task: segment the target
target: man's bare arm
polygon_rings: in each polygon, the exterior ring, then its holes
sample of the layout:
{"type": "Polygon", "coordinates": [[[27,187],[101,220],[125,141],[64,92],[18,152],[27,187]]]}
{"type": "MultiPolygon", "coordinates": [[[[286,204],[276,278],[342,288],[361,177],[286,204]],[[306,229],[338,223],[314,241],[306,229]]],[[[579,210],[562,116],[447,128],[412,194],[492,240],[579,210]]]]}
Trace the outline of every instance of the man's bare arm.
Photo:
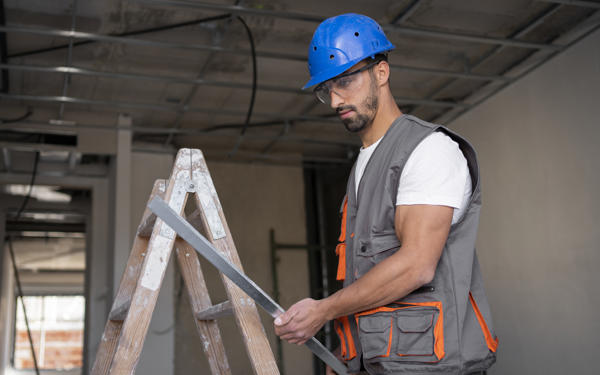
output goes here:
{"type": "Polygon", "coordinates": [[[314,335],[327,320],[381,306],[399,299],[432,280],[451,226],[453,208],[445,206],[421,205],[401,205],[396,207],[395,224],[396,233],[403,246],[393,255],[378,264],[354,283],[327,298],[320,300],[304,299],[291,307],[275,321],[276,333],[289,342],[301,344],[314,335]]]}
{"type": "Polygon", "coordinates": [[[363,276],[352,284],[334,294],[329,298],[323,301],[328,311],[328,318],[333,318],[358,312],[384,305],[399,299],[432,280],[440,257],[449,232],[454,208],[443,206],[421,205],[401,205],[396,207],[395,224],[396,234],[402,242],[402,246],[396,253],[375,266],[363,276]]]}

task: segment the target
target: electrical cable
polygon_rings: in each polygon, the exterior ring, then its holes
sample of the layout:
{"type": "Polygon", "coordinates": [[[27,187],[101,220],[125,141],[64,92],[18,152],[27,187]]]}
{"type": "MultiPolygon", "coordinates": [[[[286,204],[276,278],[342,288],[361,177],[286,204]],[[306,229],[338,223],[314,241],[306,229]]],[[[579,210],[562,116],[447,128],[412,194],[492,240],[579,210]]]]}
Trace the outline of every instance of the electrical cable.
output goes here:
{"type": "Polygon", "coordinates": [[[11,237],[8,237],[9,251],[11,257],[13,268],[14,273],[17,286],[17,290],[21,301],[25,323],[28,335],[29,342],[33,359],[33,363],[35,368],[36,375],[40,375],[39,368],[37,361],[37,358],[35,353],[34,346],[28,319],[25,305],[23,297],[23,293],[21,285],[13,249],[11,237]]]}
{"type": "MultiPolygon", "coordinates": [[[[226,14],[218,15],[191,21],[184,22],[175,24],[156,27],[120,33],[114,33],[106,34],[109,36],[123,37],[134,36],[163,31],[189,26],[195,25],[207,22],[211,22],[229,18],[232,15],[228,13],[226,14]]],[[[60,45],[44,48],[16,53],[7,56],[9,59],[27,56],[69,48],[69,43],[60,45]]],[[[95,40],[85,40],[73,43],[73,47],[75,47],[99,42],[95,40]]]]}
{"type": "Polygon", "coordinates": [[[40,153],[38,150],[35,154],[34,164],[29,186],[28,192],[25,197],[19,209],[16,214],[15,221],[18,221],[30,199],[37,174],[38,165],[39,163],[40,153]]]}
{"type": "Polygon", "coordinates": [[[252,90],[249,107],[247,113],[244,125],[242,129],[234,147],[228,156],[231,157],[236,153],[240,146],[249,124],[253,111],[257,88],[257,68],[256,55],[255,44],[253,36],[251,31],[247,24],[240,15],[236,17],[243,25],[247,33],[249,40],[251,49],[253,69],[253,73],[252,90]]]}
{"type": "MultiPolygon", "coordinates": [[[[13,268],[15,279],[17,286],[18,297],[20,298],[29,341],[36,375],[40,375],[37,359],[35,352],[30,328],[23,296],[19,273],[12,244],[12,238],[8,236],[9,251],[13,268]]],[[[37,172],[39,161],[40,153],[36,152],[31,178],[28,191],[16,215],[15,221],[19,220],[30,199],[37,174],[37,172]]]]}
{"type": "Polygon", "coordinates": [[[27,107],[27,112],[23,115],[19,117],[11,119],[4,119],[0,118],[0,125],[2,124],[6,124],[19,122],[24,120],[30,117],[33,113],[33,111],[31,107],[27,107]]]}

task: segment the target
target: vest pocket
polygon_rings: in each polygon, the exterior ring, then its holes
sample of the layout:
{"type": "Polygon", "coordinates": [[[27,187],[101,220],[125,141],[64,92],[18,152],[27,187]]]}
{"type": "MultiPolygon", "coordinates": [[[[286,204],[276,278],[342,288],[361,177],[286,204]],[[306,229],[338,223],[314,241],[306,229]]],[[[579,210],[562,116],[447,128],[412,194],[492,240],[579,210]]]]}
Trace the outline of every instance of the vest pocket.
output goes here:
{"type": "Polygon", "coordinates": [[[356,314],[357,324],[359,328],[359,337],[364,359],[369,362],[384,361],[423,363],[437,363],[445,356],[444,346],[443,319],[442,303],[436,302],[397,303],[356,314]]]}
{"type": "Polygon", "coordinates": [[[343,317],[337,318],[334,322],[334,328],[338,336],[340,341],[340,345],[341,355],[343,359],[347,361],[353,359],[357,354],[352,335],[348,317],[344,315],[343,317]]]}
{"type": "Polygon", "coordinates": [[[393,318],[386,316],[381,316],[375,315],[373,316],[366,316],[359,320],[360,338],[364,358],[367,359],[373,358],[379,356],[385,357],[389,356],[391,346],[392,332],[393,318]]]}
{"type": "Polygon", "coordinates": [[[425,311],[416,315],[412,314],[408,315],[404,312],[399,313],[397,319],[398,334],[397,339],[396,354],[403,356],[429,356],[434,355],[434,342],[433,323],[435,315],[432,311],[425,311]]]}

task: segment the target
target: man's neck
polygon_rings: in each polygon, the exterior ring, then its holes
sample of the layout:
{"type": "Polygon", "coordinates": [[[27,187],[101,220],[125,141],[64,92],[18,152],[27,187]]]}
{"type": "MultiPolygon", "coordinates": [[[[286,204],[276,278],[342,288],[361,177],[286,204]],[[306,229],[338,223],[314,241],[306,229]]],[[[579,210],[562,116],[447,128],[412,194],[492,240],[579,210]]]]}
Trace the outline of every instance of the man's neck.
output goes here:
{"type": "Polygon", "coordinates": [[[402,115],[402,113],[393,99],[390,99],[381,101],[375,117],[371,125],[362,132],[358,133],[361,139],[363,148],[365,148],[371,145],[384,136],[387,131],[395,119],[402,115]]]}

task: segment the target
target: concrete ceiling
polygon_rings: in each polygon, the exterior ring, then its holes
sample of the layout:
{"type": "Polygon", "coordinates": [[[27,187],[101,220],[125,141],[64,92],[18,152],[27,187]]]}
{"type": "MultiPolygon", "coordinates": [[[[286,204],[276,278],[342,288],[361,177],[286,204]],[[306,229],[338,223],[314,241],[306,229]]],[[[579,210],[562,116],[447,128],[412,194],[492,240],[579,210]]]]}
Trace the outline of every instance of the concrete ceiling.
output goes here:
{"type": "MultiPolygon", "coordinates": [[[[462,1],[427,0],[317,1],[264,0],[230,1],[94,0],[4,0],[5,25],[6,55],[2,63],[7,70],[0,95],[0,117],[7,121],[1,126],[4,149],[11,150],[11,144],[48,144],[87,127],[115,127],[118,113],[129,113],[133,119],[134,144],[157,145],[168,150],[183,147],[202,148],[209,159],[281,162],[350,162],[357,150],[358,139],[346,132],[328,107],[318,104],[312,93],[298,90],[307,81],[306,48],[320,19],[346,12],[365,13],[381,23],[396,48],[390,57],[392,90],[403,111],[431,121],[447,123],[564,49],[598,25],[599,1],[468,0],[462,1]],[[245,19],[256,44],[258,88],[250,126],[241,140],[240,135],[250,103],[253,67],[248,36],[237,15],[245,19]]],[[[1,154],[6,167],[7,153],[1,154]]]]}

